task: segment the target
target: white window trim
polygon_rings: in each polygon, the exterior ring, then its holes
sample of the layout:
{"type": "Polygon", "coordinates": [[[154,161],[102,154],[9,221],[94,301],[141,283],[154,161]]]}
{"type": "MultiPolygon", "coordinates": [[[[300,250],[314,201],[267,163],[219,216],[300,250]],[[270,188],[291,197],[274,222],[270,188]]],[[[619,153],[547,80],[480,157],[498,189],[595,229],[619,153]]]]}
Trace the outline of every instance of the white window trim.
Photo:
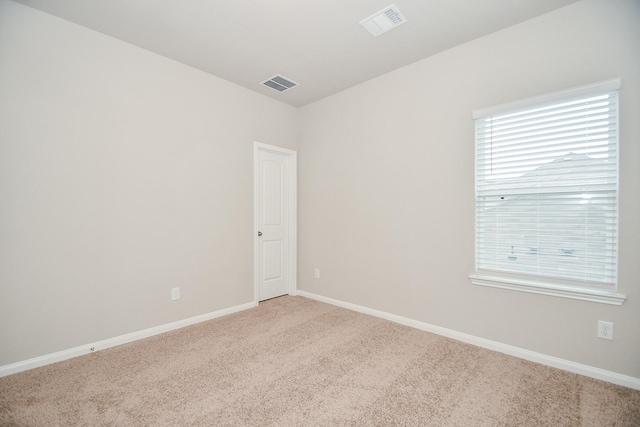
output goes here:
{"type": "MultiPolygon", "coordinates": [[[[505,276],[493,275],[480,272],[468,275],[471,283],[477,285],[531,293],[615,305],[622,305],[626,298],[626,295],[618,293],[614,290],[610,290],[552,283],[542,281],[521,279],[505,276]]],[[[548,102],[557,99],[600,91],[606,91],[619,90],[621,86],[621,78],[615,78],[599,82],[537,96],[480,109],[474,110],[472,116],[474,120],[507,110],[516,109],[548,102]]]]}
{"type": "Polygon", "coordinates": [[[622,305],[626,298],[626,295],[606,290],[594,288],[582,288],[574,286],[555,284],[540,281],[519,279],[507,277],[488,275],[479,273],[469,275],[472,284],[484,286],[525,292],[558,297],[574,299],[613,305],[622,305]]]}

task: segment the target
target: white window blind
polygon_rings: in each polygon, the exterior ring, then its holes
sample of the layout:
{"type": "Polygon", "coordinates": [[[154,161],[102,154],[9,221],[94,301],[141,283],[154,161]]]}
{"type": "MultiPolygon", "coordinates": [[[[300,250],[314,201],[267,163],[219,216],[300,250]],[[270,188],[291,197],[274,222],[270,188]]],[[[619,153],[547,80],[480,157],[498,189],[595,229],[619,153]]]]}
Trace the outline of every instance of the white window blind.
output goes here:
{"type": "Polygon", "coordinates": [[[503,273],[564,284],[578,282],[580,286],[615,289],[617,272],[618,200],[618,79],[617,85],[597,85],[591,90],[582,88],[557,95],[539,98],[539,102],[527,101],[525,105],[484,114],[473,114],[476,121],[476,270],[499,274],[503,273]]]}

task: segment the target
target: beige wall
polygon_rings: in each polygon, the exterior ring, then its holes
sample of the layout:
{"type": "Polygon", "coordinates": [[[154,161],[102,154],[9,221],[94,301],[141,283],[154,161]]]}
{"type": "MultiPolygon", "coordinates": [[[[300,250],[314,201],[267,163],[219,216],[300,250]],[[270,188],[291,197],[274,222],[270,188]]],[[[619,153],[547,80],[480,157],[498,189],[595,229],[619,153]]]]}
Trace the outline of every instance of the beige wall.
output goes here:
{"type": "Polygon", "coordinates": [[[640,2],[632,0],[586,0],[442,53],[302,108],[302,139],[299,146],[299,260],[298,283],[299,289],[553,356],[640,378],[640,109],[640,2]],[[621,180],[619,290],[629,298],[621,307],[470,285],[468,278],[474,267],[474,131],[471,113],[475,109],[611,78],[621,76],[621,180]],[[615,341],[606,341],[595,337],[598,319],[615,322],[615,341]],[[313,279],[313,268],[321,268],[321,279],[313,279]]]}
{"type": "Polygon", "coordinates": [[[296,149],[298,110],[286,105],[133,46],[6,0],[0,0],[0,366],[253,301],[253,141],[296,149]],[[170,288],[180,285],[183,298],[172,303],[170,288]]]}

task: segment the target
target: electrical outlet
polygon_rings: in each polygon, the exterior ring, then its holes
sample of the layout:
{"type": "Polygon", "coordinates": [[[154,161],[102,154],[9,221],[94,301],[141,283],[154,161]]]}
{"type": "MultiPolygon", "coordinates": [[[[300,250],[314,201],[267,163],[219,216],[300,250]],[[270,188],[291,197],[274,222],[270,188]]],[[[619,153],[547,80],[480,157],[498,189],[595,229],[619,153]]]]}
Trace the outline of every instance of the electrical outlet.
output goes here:
{"type": "Polygon", "coordinates": [[[600,321],[598,323],[598,329],[597,336],[604,339],[613,340],[613,331],[614,325],[612,322],[600,321]]]}
{"type": "Polygon", "coordinates": [[[317,267],[314,271],[314,278],[319,279],[320,277],[320,269],[317,269],[317,267]]]}
{"type": "Polygon", "coordinates": [[[176,300],[180,299],[180,288],[178,287],[174,288],[173,287],[171,291],[172,293],[172,300],[176,300]]]}

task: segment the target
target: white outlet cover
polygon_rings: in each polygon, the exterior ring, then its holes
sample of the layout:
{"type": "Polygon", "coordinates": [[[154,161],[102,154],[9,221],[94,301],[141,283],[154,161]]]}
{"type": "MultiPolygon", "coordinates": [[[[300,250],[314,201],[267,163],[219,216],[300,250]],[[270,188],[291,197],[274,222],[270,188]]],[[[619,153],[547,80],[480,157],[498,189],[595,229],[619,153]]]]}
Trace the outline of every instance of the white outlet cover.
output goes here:
{"type": "Polygon", "coordinates": [[[609,340],[613,340],[614,325],[612,322],[600,321],[598,323],[598,332],[597,337],[609,340]]]}
{"type": "Polygon", "coordinates": [[[172,288],[172,300],[176,300],[180,299],[180,288],[178,287],[174,288],[172,288]]]}

